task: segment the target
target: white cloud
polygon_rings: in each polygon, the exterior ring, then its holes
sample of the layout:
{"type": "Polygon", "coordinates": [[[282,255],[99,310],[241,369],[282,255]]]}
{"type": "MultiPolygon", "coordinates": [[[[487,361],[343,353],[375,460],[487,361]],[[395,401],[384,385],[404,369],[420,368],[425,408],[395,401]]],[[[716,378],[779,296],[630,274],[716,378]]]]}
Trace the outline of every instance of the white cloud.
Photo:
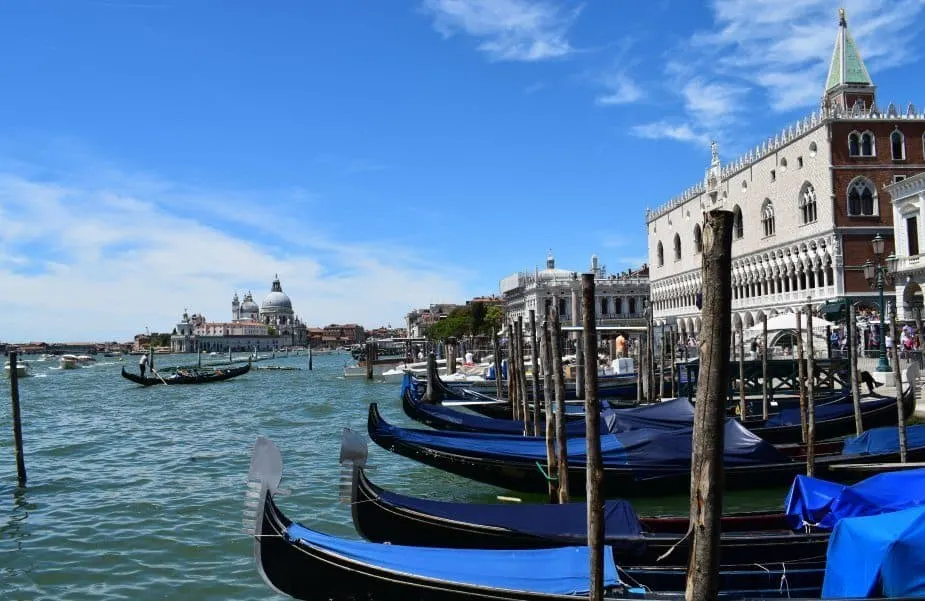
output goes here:
{"type": "Polygon", "coordinates": [[[743,100],[747,92],[746,88],[736,84],[706,81],[702,78],[693,78],[684,85],[682,92],[684,98],[685,110],[703,127],[710,129],[719,127],[732,121],[738,113],[744,109],[743,100]]]}
{"type": "Polygon", "coordinates": [[[3,340],[127,340],[147,327],[154,331],[170,331],[184,308],[203,313],[211,320],[228,320],[233,290],[252,289],[259,303],[277,272],[298,313],[311,325],[352,321],[368,326],[399,325],[410,308],[440,301],[463,301],[461,282],[470,274],[446,265],[432,266],[409,250],[395,245],[343,243],[314,235],[306,224],[278,217],[261,222],[262,210],[238,212],[244,206],[262,206],[254,201],[217,205],[208,196],[171,198],[149,183],[88,186],[33,180],[18,174],[0,174],[0,290],[4,290],[5,310],[0,318],[3,340]],[[252,230],[242,234],[240,226],[224,231],[214,224],[225,214],[238,214],[240,224],[252,219],[252,230]],[[277,237],[272,245],[262,243],[258,231],[271,228],[275,220],[277,237]]]}
{"type": "Polygon", "coordinates": [[[481,39],[478,48],[493,60],[504,61],[537,61],[565,56],[574,51],[568,39],[569,29],[580,12],[580,8],[568,11],[544,0],[425,0],[423,7],[433,15],[435,29],[447,38],[459,32],[481,39]]]}
{"type": "Polygon", "coordinates": [[[688,123],[673,123],[666,121],[655,122],[633,126],[630,131],[631,134],[641,138],[650,139],[668,139],[686,142],[690,142],[702,147],[707,147],[710,142],[710,137],[704,133],[695,131],[688,123]]]}
{"type": "Polygon", "coordinates": [[[597,104],[606,106],[628,104],[633,103],[639,100],[643,97],[643,91],[624,71],[619,71],[601,77],[600,82],[606,91],[595,98],[597,104]]]}

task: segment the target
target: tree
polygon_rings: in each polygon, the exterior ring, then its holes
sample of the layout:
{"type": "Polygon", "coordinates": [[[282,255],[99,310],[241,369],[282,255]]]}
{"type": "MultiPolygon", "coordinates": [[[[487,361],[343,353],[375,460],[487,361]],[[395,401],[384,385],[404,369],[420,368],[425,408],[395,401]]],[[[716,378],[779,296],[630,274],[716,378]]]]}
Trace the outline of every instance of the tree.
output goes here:
{"type": "Polygon", "coordinates": [[[485,326],[486,307],[483,302],[476,301],[471,304],[471,319],[472,329],[471,334],[476,335],[482,331],[485,326]]]}
{"type": "Polygon", "coordinates": [[[504,313],[503,308],[497,305],[489,305],[486,309],[483,321],[484,324],[482,332],[490,335],[492,331],[498,331],[501,327],[504,321],[504,313]]]}
{"type": "Polygon", "coordinates": [[[271,326],[269,327],[268,328],[268,335],[271,336],[275,336],[277,335],[277,331],[275,327],[271,326]]]}

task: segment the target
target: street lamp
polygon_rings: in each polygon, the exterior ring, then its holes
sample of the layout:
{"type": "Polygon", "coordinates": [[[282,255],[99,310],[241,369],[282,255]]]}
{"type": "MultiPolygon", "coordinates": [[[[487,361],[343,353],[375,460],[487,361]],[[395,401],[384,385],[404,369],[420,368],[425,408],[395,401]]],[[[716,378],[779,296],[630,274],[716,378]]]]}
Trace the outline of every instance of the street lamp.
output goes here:
{"type": "Polygon", "coordinates": [[[863,266],[864,275],[870,287],[879,291],[880,316],[881,330],[879,338],[879,359],[876,372],[890,372],[891,368],[886,355],[885,339],[886,335],[886,314],[884,296],[884,288],[894,282],[897,258],[892,254],[884,260],[883,255],[885,248],[885,241],[879,233],[871,242],[874,257],[866,261],[863,266]]]}

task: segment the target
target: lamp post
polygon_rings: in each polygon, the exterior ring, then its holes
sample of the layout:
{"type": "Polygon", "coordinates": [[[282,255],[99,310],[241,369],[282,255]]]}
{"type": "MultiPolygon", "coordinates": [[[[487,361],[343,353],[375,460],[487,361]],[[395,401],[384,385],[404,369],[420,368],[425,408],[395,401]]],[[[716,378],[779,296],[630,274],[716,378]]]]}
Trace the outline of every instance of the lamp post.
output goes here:
{"type": "Polygon", "coordinates": [[[863,264],[864,276],[871,288],[879,290],[880,318],[879,359],[876,372],[890,372],[891,368],[886,353],[885,338],[887,333],[885,320],[886,314],[884,296],[884,288],[893,283],[897,258],[892,253],[884,260],[884,251],[885,241],[879,233],[871,242],[874,257],[863,264]]]}

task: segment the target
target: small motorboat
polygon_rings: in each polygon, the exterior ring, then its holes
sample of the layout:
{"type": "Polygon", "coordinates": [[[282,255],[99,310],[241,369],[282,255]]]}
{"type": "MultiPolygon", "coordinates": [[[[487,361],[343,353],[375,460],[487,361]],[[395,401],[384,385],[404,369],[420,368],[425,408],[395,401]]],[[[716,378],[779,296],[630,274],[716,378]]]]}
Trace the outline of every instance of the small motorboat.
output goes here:
{"type": "MultiPolygon", "coordinates": [[[[21,361],[16,363],[16,373],[18,378],[22,378],[27,377],[30,375],[27,364],[21,361]]],[[[9,362],[5,362],[4,371],[6,377],[9,378],[11,375],[11,367],[9,362]]]]}
{"type": "Polygon", "coordinates": [[[75,369],[79,367],[80,363],[78,357],[75,355],[69,354],[65,354],[60,356],[60,369],[75,369]]]}

